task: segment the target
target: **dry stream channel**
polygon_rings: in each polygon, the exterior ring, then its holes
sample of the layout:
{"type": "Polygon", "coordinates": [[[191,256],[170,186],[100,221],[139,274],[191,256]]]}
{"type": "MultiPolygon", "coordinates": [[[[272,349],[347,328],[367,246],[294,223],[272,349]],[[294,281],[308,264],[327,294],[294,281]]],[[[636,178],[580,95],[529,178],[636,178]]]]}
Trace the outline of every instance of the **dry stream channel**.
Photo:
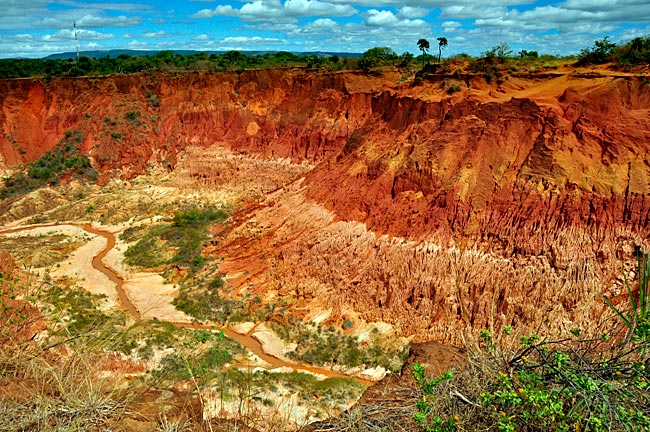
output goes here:
{"type": "MultiPolygon", "coordinates": [[[[141,312],[136,305],[130,298],[124,287],[125,279],[120,273],[105,263],[104,259],[107,255],[116,245],[115,236],[113,232],[96,227],[89,223],[71,223],[45,224],[0,228],[0,236],[12,233],[33,231],[42,228],[56,229],[66,227],[75,227],[83,229],[87,233],[102,237],[106,240],[106,245],[92,256],[92,268],[100,272],[113,283],[119,306],[125,310],[136,320],[144,319],[141,312]]],[[[245,334],[239,333],[227,327],[222,327],[215,324],[203,324],[191,322],[185,322],[171,321],[163,316],[157,316],[160,321],[168,322],[178,327],[208,330],[221,330],[226,335],[240,344],[267,364],[267,369],[286,368],[296,371],[311,373],[327,377],[351,377],[328,369],[294,362],[290,362],[265,352],[260,342],[252,336],[255,327],[245,334]]],[[[357,377],[352,377],[364,385],[370,385],[374,382],[357,377]]]]}

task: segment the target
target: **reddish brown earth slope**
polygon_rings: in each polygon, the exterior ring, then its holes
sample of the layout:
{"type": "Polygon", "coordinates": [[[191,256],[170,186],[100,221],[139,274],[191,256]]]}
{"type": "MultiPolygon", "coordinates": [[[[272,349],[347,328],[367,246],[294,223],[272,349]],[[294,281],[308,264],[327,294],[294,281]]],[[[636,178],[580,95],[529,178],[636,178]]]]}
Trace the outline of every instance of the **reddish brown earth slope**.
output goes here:
{"type": "Polygon", "coordinates": [[[175,167],[184,149],[193,144],[203,147],[217,144],[246,155],[311,162],[316,167],[302,179],[275,191],[235,215],[233,228],[213,253],[226,257],[222,271],[247,274],[234,281],[242,286],[295,298],[305,303],[395,324],[402,333],[457,342],[460,329],[520,324],[563,329],[586,325],[603,311],[598,291],[613,296],[620,293],[620,264],[631,264],[635,248],[649,246],[650,200],[650,88],[645,77],[598,72],[582,75],[574,71],[549,75],[514,75],[500,84],[487,84],[482,76],[431,77],[420,85],[398,84],[399,74],[371,77],[353,73],[314,74],[295,69],[216,74],[196,73],[179,76],[147,75],[54,79],[47,84],[37,80],[0,81],[0,152],[7,166],[31,160],[54,146],[68,129],[85,132],[84,146],[105,178],[118,172],[126,178],[145,171],[152,163],[175,167]],[[452,82],[461,85],[461,91],[450,95],[445,91],[452,82]]]}

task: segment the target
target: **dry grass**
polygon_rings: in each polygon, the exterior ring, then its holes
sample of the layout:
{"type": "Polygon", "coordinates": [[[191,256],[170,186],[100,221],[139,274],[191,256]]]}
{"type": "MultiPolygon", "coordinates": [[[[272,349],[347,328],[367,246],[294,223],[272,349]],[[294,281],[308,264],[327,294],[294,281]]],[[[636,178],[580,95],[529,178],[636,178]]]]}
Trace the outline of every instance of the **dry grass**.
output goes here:
{"type": "Polygon", "coordinates": [[[63,356],[52,356],[52,353],[36,352],[24,351],[17,362],[20,366],[13,374],[2,377],[5,390],[0,401],[0,425],[11,431],[35,430],[72,431],[98,430],[104,428],[115,428],[119,430],[119,420],[124,415],[127,404],[135,394],[132,390],[117,388],[113,380],[102,378],[98,375],[96,356],[82,353],[63,356]]]}
{"type": "Polygon", "coordinates": [[[389,397],[359,405],[339,415],[306,427],[303,431],[318,432],[332,432],[336,431],[357,432],[385,431],[402,432],[420,431],[421,427],[411,420],[413,415],[418,394],[414,387],[399,387],[391,389],[389,397]]]}

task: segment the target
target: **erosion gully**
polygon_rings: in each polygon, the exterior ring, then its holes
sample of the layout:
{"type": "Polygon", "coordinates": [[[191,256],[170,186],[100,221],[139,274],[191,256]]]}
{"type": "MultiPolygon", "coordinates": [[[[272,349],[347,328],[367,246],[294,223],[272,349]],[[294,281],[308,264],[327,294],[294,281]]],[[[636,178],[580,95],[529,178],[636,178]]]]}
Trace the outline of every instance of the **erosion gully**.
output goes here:
{"type": "MultiPolygon", "coordinates": [[[[115,237],[112,232],[95,227],[89,223],[71,223],[47,224],[42,224],[0,229],[0,235],[15,232],[28,231],[43,227],[74,226],[81,228],[87,232],[107,239],[107,245],[92,258],[92,267],[107,276],[115,285],[120,307],[127,311],[134,319],[138,320],[142,319],[141,313],[128,296],[124,288],[124,278],[115,270],[104,263],[103,259],[115,246],[115,237]]],[[[252,331],[247,334],[238,333],[227,327],[213,324],[207,324],[166,321],[178,327],[207,330],[218,330],[223,331],[225,335],[236,341],[264,361],[270,365],[269,369],[282,368],[289,368],[295,371],[301,371],[318,374],[328,377],[339,377],[352,378],[364,385],[369,386],[375,383],[358,377],[353,377],[330,370],[296,362],[290,362],[272,355],[264,351],[261,343],[251,335],[252,331]]]]}

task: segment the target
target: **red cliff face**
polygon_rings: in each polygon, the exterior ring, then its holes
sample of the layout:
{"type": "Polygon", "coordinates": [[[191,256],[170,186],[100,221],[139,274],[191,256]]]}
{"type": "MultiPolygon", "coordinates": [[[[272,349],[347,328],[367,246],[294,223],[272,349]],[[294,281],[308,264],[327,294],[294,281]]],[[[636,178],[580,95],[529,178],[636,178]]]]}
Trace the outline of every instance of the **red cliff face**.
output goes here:
{"type": "Polygon", "coordinates": [[[387,79],[347,73],[318,75],[289,69],[217,74],[198,73],[179,76],[143,75],[61,79],[46,83],[30,80],[0,81],[0,150],[7,166],[31,160],[54,146],[68,128],[85,132],[84,146],[104,176],[118,171],[126,177],[145,171],[151,163],[175,167],[178,155],[189,145],[208,146],[217,144],[242,154],[309,162],[315,166],[302,181],[275,192],[234,217],[234,228],[216,253],[227,256],[223,271],[247,270],[256,286],[341,311],[353,308],[365,318],[392,322],[404,332],[457,341],[457,330],[556,320],[562,328],[588,322],[602,304],[597,293],[618,294],[613,283],[622,262],[630,259],[636,246],[650,246],[650,88],[640,76],[582,76],[572,73],[541,77],[512,77],[499,85],[488,85],[479,77],[465,77],[461,91],[450,96],[439,79],[417,86],[389,84],[387,79]]]}
{"type": "Polygon", "coordinates": [[[0,149],[6,165],[10,166],[33,160],[56,145],[67,130],[81,130],[86,134],[85,145],[100,173],[122,168],[126,176],[144,172],[150,161],[174,165],[178,152],[190,144],[204,146],[220,143],[241,152],[261,154],[270,157],[318,160],[339,150],[365,114],[366,106],[363,94],[360,101],[350,97],[343,75],[316,76],[312,74],[288,71],[271,70],[216,74],[186,74],[177,78],[155,75],[112,76],[105,78],[83,78],[53,79],[49,84],[36,80],[12,80],[0,82],[0,127],[3,133],[0,139],[0,149]]]}

